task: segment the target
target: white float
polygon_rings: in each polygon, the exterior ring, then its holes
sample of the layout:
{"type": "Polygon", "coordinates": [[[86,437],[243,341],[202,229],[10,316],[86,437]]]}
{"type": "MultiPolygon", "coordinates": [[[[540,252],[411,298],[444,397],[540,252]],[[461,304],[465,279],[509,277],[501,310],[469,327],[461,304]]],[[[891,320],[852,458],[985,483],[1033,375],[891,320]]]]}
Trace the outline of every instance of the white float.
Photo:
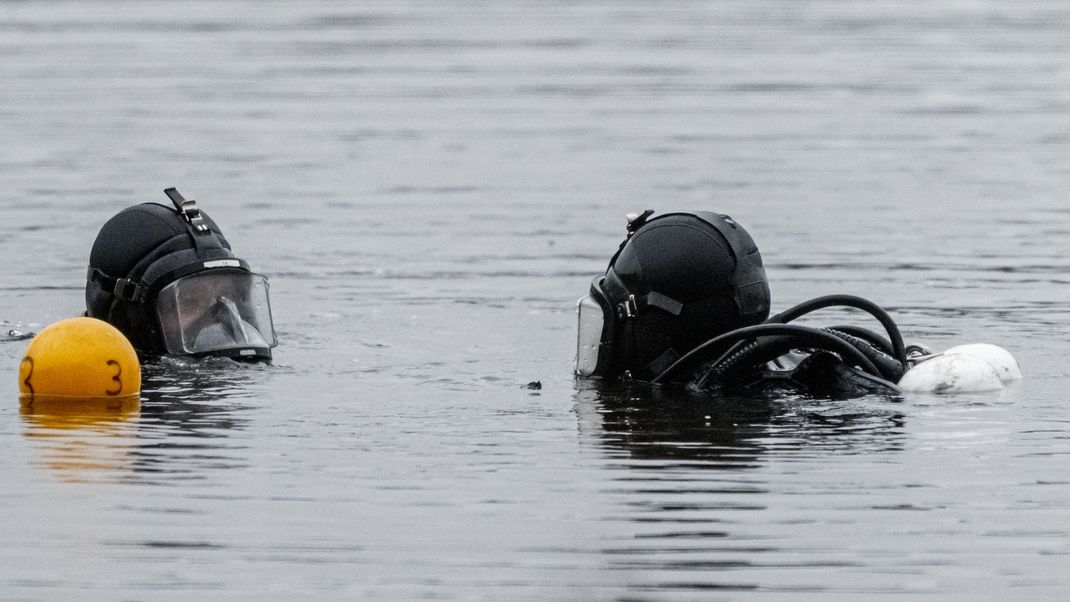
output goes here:
{"type": "Polygon", "coordinates": [[[955,346],[921,361],[901,378],[898,385],[903,391],[926,393],[964,393],[1002,390],[1007,384],[1023,378],[1018,363],[1008,351],[995,345],[979,343],[955,346]]]}

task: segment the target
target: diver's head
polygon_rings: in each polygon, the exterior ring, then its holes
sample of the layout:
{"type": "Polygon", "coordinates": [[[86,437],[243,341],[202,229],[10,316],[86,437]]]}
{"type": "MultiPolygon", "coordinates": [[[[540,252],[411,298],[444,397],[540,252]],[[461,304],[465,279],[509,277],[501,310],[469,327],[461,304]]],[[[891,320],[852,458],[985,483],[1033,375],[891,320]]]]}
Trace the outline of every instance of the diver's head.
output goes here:
{"type": "Polygon", "coordinates": [[[106,320],[123,332],[141,354],[160,354],[231,357],[236,359],[271,360],[271,350],[276,344],[265,277],[252,272],[245,261],[236,257],[215,222],[173,189],[166,190],[175,208],[153,203],[138,204],[120,212],[103,225],[92,248],[86,284],[86,315],[106,320]]]}
{"type": "Polygon", "coordinates": [[[579,330],[575,372],[582,376],[630,376],[639,380],[651,380],[686,353],[713,337],[741,327],[760,323],[768,317],[770,302],[768,283],[758,248],[746,230],[728,216],[707,212],[678,212],[653,216],[651,210],[637,216],[629,216],[628,236],[611,260],[604,276],[594,278],[589,295],[579,301],[579,330]]]}

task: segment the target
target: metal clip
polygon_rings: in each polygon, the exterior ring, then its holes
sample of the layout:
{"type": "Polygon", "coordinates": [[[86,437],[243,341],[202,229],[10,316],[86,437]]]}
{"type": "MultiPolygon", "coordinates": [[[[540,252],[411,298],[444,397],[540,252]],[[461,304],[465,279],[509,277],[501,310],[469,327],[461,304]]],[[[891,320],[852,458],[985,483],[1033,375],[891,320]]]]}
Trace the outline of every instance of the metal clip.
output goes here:
{"type": "Polygon", "coordinates": [[[926,345],[919,343],[912,343],[907,346],[905,351],[908,356],[925,356],[940,355],[926,345]]]}
{"type": "Polygon", "coordinates": [[[618,317],[626,319],[635,318],[638,314],[638,308],[635,296],[633,295],[629,295],[626,300],[618,305],[617,308],[618,317]]]}
{"type": "Polygon", "coordinates": [[[143,284],[126,278],[121,278],[116,280],[112,291],[114,295],[124,300],[135,303],[140,303],[143,299],[147,289],[143,284]]]}
{"type": "Polygon", "coordinates": [[[205,233],[209,232],[209,228],[194,200],[187,200],[173,187],[164,190],[165,194],[171,199],[176,209],[194,229],[197,233],[205,233]]]}

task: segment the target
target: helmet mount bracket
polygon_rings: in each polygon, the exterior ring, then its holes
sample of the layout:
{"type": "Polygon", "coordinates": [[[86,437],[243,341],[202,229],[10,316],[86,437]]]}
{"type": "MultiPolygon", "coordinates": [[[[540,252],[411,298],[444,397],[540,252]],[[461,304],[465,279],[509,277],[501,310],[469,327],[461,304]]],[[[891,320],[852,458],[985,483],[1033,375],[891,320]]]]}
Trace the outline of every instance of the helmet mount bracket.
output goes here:
{"type": "Polygon", "coordinates": [[[645,224],[648,218],[655,213],[654,210],[647,209],[641,213],[631,213],[627,214],[627,229],[628,233],[627,238],[630,238],[641,226],[645,224]]]}

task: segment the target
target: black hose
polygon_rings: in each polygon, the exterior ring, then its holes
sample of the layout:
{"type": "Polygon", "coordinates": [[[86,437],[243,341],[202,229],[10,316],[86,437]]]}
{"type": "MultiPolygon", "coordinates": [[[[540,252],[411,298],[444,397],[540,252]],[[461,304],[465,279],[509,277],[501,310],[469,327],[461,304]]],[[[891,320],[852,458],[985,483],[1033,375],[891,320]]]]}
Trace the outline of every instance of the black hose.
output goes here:
{"type": "Polygon", "coordinates": [[[906,367],[892,356],[871,344],[866,340],[838,330],[833,328],[826,328],[825,331],[844,340],[853,346],[869,359],[878,369],[883,379],[896,383],[905,373],[906,367]]]}
{"type": "MultiPolygon", "coordinates": [[[[715,361],[705,368],[705,372],[696,385],[704,389],[710,380],[723,384],[730,384],[759,367],[799,346],[797,337],[784,335],[763,337],[737,343],[715,361]]],[[[863,339],[831,328],[821,329],[840,338],[853,346],[869,359],[879,371],[882,379],[895,383],[901,378],[904,372],[904,367],[890,355],[863,339]]],[[[876,333],[868,333],[881,338],[876,333]]]]}
{"type": "Polygon", "coordinates": [[[905,344],[898,328],[891,316],[881,307],[869,300],[852,295],[836,294],[819,297],[799,304],[766,320],[765,324],[781,323],[785,324],[801,316],[819,309],[835,306],[842,306],[851,307],[865,311],[870,314],[882,324],[889,336],[892,349],[892,355],[904,365],[908,365],[905,344]]]}
{"type": "Polygon", "coordinates": [[[850,325],[837,325],[828,327],[828,330],[838,331],[866,341],[875,348],[890,356],[894,356],[895,352],[890,341],[881,335],[871,330],[861,327],[850,325]]]}
{"type": "Polygon", "coordinates": [[[652,380],[653,383],[667,382],[677,373],[709,361],[712,356],[716,360],[732,345],[738,342],[762,336],[779,335],[790,335],[798,339],[799,343],[806,346],[828,350],[839,354],[847,362],[860,367],[874,376],[881,376],[881,373],[865,355],[849,343],[830,333],[810,327],[787,324],[767,323],[742,328],[723,334],[704,343],[683,356],[667,369],[652,380]]]}
{"type": "Polygon", "coordinates": [[[756,338],[748,341],[742,341],[735,344],[719,358],[712,363],[702,376],[697,383],[698,389],[706,388],[708,382],[713,380],[721,384],[729,384],[739,379],[756,367],[761,366],[789,352],[797,346],[797,338],[787,335],[775,335],[756,338]]]}

